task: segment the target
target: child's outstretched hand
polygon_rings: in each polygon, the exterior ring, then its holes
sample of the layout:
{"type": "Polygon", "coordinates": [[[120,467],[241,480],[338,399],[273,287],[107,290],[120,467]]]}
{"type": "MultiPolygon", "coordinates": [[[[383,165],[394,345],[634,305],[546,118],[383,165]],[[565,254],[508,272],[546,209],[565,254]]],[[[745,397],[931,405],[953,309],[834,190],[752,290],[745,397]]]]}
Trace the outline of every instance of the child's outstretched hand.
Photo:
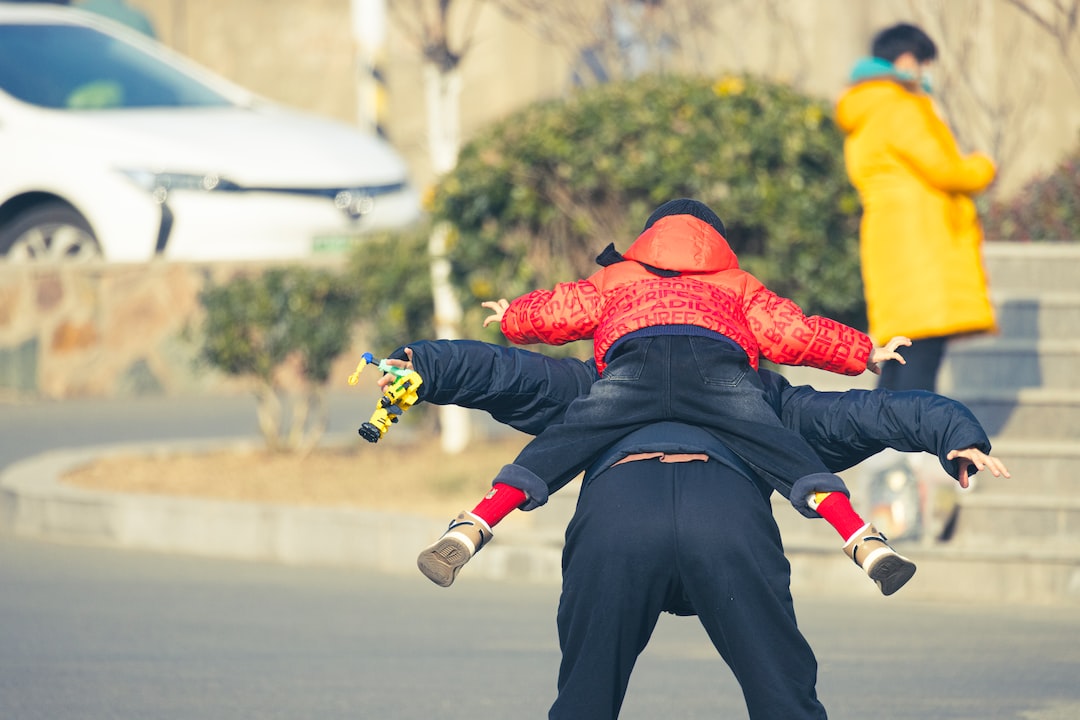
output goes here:
{"type": "Polygon", "coordinates": [[[497,301],[488,301],[482,303],[482,307],[492,310],[493,314],[484,319],[483,326],[486,327],[491,323],[501,323],[504,314],[509,306],[509,301],[504,298],[497,301]]]}
{"type": "Polygon", "coordinates": [[[952,450],[947,454],[946,459],[951,460],[958,458],[963,458],[959,464],[959,473],[958,482],[962,488],[968,488],[970,484],[969,475],[969,469],[973,466],[978,470],[988,469],[996,477],[1011,477],[1005,465],[997,458],[983,453],[974,447],[958,450],[952,450]]]}
{"type": "MultiPolygon", "coordinates": [[[[384,361],[389,365],[411,370],[413,369],[413,352],[411,348],[407,347],[403,349],[408,359],[407,361],[391,358],[384,361]]],[[[394,382],[396,379],[394,375],[390,373],[385,373],[378,379],[378,387],[382,389],[394,382]]]]}
{"type": "Polygon", "coordinates": [[[884,348],[875,347],[872,351],[871,356],[867,363],[867,369],[874,374],[881,374],[880,363],[890,360],[895,360],[902,364],[906,364],[905,360],[896,350],[901,346],[910,346],[912,341],[908,338],[903,336],[895,336],[888,342],[884,348]]]}

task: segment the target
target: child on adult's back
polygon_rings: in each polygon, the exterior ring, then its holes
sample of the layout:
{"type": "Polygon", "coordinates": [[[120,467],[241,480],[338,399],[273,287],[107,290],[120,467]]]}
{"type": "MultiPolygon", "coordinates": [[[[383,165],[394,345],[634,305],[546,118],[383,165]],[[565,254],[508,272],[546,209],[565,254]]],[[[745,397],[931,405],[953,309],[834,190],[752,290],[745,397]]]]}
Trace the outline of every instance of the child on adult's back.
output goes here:
{"type": "Polygon", "coordinates": [[[829,470],[799,435],[786,430],[765,398],[757,371],[759,354],[779,364],[807,365],[848,375],[878,371],[886,360],[904,361],[896,349],[910,341],[900,336],[878,349],[866,334],[825,317],[806,316],[794,302],[777,295],[742,269],[726,240],[723,223],[710,208],[695,200],[679,199],[662,204],[646,222],[643,232],[623,255],[611,245],[597,258],[603,268],[588,279],[532,292],[510,303],[504,300],[483,303],[494,312],[483,324],[498,322],[505,336],[513,342],[559,344],[592,337],[597,369],[602,375],[589,394],[571,404],[563,422],[546,428],[497,474],[492,489],[472,512],[460,513],[440,539],[422,552],[417,562],[423,573],[439,585],[449,586],[462,566],[492,537],[491,527],[516,508],[536,506],[592,463],[603,450],[634,429],[662,420],[678,420],[711,429],[807,517],[824,517],[844,539],[844,551],[889,595],[901,587],[915,573],[915,564],[895,552],[880,533],[853,510],[843,481],[829,470]]]}

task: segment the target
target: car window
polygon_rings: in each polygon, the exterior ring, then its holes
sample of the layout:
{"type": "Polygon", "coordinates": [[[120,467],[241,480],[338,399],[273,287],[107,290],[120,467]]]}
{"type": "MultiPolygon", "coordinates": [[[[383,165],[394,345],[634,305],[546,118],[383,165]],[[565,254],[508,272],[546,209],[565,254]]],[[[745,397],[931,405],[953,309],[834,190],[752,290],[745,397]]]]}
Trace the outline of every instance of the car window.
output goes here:
{"type": "Polygon", "coordinates": [[[228,106],[232,104],[227,98],[141,49],[93,29],[74,25],[27,24],[23,25],[0,25],[0,88],[19,100],[46,108],[78,110],[120,108],[228,106]]]}

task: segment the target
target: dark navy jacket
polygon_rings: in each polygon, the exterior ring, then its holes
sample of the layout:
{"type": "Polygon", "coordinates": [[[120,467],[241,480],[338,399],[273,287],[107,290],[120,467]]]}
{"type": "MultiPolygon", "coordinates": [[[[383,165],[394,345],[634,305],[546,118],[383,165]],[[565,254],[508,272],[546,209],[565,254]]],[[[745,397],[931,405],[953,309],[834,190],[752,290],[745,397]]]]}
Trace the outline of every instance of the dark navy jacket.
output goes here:
{"type": "MultiPolygon", "coordinates": [[[[928,452],[937,456],[944,469],[955,479],[959,473],[959,462],[945,459],[950,450],[974,447],[989,454],[991,443],[980,423],[966,406],[950,398],[924,391],[852,390],[841,392],[819,392],[808,386],[793,386],[779,374],[764,369],[759,371],[768,397],[784,425],[803,436],[833,473],[845,470],[888,447],[905,452],[928,452]]],[[[468,340],[412,342],[414,366],[424,380],[419,390],[420,400],[434,404],[451,404],[486,411],[496,420],[528,434],[536,434],[551,423],[560,422],[569,403],[588,390],[597,377],[593,361],[551,358],[531,351],[468,340]]],[[[622,457],[639,452],[702,452],[738,470],[759,484],[766,495],[772,490],[725,447],[721,439],[702,429],[668,421],[628,434],[586,472],[586,482],[622,457]]],[[[405,358],[402,347],[391,356],[405,358]]]]}

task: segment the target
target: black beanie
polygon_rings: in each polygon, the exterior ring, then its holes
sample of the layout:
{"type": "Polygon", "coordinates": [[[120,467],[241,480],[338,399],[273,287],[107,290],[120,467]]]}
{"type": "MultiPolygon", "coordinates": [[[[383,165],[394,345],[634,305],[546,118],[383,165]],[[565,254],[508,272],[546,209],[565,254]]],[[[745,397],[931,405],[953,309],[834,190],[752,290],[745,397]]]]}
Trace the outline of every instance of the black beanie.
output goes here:
{"type": "Polygon", "coordinates": [[[690,215],[710,225],[719,232],[721,236],[727,236],[722,220],[706,205],[696,200],[681,198],[666,202],[658,207],[650,216],[646,222],[642,232],[648,229],[663,217],[678,215],[690,215]]]}

